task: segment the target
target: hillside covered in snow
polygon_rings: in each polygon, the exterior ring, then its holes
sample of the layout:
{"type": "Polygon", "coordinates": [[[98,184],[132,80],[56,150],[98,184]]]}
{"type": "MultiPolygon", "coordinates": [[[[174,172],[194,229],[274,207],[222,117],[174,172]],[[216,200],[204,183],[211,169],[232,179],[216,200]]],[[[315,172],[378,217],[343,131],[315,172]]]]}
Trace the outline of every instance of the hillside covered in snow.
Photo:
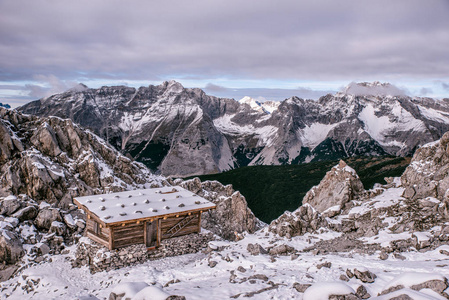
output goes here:
{"type": "Polygon", "coordinates": [[[292,97],[281,102],[259,102],[246,96],[239,101],[206,95],[201,89],[189,89],[174,81],[155,86],[141,87],[137,89],[124,86],[116,86],[91,89],[83,86],[46,98],[34,101],[19,108],[22,112],[44,116],[57,116],[70,119],[102,137],[124,154],[131,155],[134,159],[167,176],[185,176],[214,173],[249,165],[277,165],[336,159],[360,155],[373,156],[380,155],[411,156],[420,145],[439,139],[449,128],[449,99],[413,98],[398,93],[393,86],[376,82],[370,83],[350,84],[345,91],[321,97],[318,101],[292,97]]]}

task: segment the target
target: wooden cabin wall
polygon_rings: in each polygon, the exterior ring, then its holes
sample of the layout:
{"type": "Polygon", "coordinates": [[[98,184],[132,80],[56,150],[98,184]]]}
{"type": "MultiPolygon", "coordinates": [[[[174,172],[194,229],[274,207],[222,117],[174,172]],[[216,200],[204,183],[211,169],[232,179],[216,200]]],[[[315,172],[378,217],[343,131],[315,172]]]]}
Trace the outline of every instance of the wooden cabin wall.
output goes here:
{"type": "Polygon", "coordinates": [[[94,222],[97,222],[93,219],[87,219],[86,226],[86,236],[93,240],[94,241],[106,246],[107,247],[109,247],[109,243],[110,229],[106,227],[104,227],[100,228],[100,234],[96,234],[94,231],[94,222]]]}
{"type": "Polygon", "coordinates": [[[138,244],[144,244],[144,223],[131,223],[124,226],[117,226],[111,227],[112,231],[112,243],[111,248],[114,249],[131,245],[138,244]]]}
{"type": "Polygon", "coordinates": [[[183,219],[185,218],[185,215],[181,215],[178,217],[171,217],[164,220],[162,218],[161,223],[161,240],[166,239],[171,237],[175,237],[189,234],[194,233],[198,233],[200,228],[199,225],[200,219],[199,217],[200,213],[196,213],[191,215],[194,217],[191,222],[179,232],[172,236],[171,235],[166,233],[168,230],[174,226],[183,219]]]}

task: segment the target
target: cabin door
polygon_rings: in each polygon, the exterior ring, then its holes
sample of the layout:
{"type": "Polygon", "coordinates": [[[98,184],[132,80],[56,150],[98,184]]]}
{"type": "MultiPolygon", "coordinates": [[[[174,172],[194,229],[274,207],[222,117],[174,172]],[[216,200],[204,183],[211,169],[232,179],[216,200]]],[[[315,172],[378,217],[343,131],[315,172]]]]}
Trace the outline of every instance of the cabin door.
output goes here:
{"type": "Polygon", "coordinates": [[[156,246],[157,242],[157,234],[158,230],[157,226],[158,222],[156,219],[155,221],[151,222],[150,221],[146,222],[146,246],[148,247],[152,247],[156,246]]]}

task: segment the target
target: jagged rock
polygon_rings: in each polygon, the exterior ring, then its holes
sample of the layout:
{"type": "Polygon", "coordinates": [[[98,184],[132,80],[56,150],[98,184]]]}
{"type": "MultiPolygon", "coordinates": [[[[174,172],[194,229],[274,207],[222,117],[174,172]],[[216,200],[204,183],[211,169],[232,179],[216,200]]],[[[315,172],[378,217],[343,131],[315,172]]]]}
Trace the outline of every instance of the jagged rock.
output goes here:
{"type": "Polygon", "coordinates": [[[419,291],[422,289],[430,289],[440,294],[444,294],[442,293],[449,287],[447,278],[444,279],[446,280],[430,280],[419,284],[413,285],[410,288],[414,290],[419,291]]]}
{"type": "Polygon", "coordinates": [[[247,247],[247,251],[252,255],[267,254],[268,254],[268,251],[266,250],[260,245],[258,243],[254,244],[249,243],[247,247]]]}
{"type": "MultiPolygon", "coordinates": [[[[153,175],[142,164],[134,162],[119,153],[91,132],[83,129],[69,120],[64,120],[56,117],[40,118],[29,115],[23,115],[15,110],[5,110],[0,107],[0,140],[10,140],[11,144],[7,143],[4,154],[8,159],[0,159],[0,173],[4,176],[0,177],[0,196],[25,194],[30,196],[37,201],[45,201],[66,209],[73,205],[72,197],[109,192],[122,191],[128,188],[143,188],[154,183],[158,186],[164,179],[153,175]]],[[[20,207],[12,201],[8,208],[8,214],[12,214],[12,209],[16,210],[20,207]]],[[[0,210],[4,210],[6,206],[0,204],[0,210]]]]}
{"type": "Polygon", "coordinates": [[[363,299],[367,299],[371,297],[371,296],[368,292],[365,286],[361,285],[357,288],[356,293],[356,294],[359,298],[363,299]]]}
{"type": "Polygon", "coordinates": [[[36,207],[32,206],[28,206],[26,207],[21,209],[12,215],[16,218],[21,222],[25,221],[26,220],[31,220],[35,218],[38,214],[38,210],[36,207]]]}
{"type": "Polygon", "coordinates": [[[238,192],[235,192],[230,185],[225,186],[216,181],[207,181],[203,183],[197,178],[179,183],[183,187],[202,196],[216,205],[216,209],[203,214],[202,219],[202,227],[207,229],[227,240],[238,240],[240,233],[246,232],[253,233],[258,227],[259,221],[248,207],[245,197],[238,192]]]}
{"type": "Polygon", "coordinates": [[[37,253],[39,256],[43,256],[49,253],[50,253],[50,248],[47,244],[43,243],[38,243],[40,244],[36,245],[37,249],[37,253]]]}
{"type": "Polygon", "coordinates": [[[449,147],[448,149],[449,132],[446,132],[440,140],[439,142],[434,142],[426,145],[418,149],[415,153],[410,164],[401,177],[402,184],[405,189],[403,196],[412,199],[420,199],[428,197],[434,197],[444,201],[446,192],[449,188],[449,147]]]}
{"type": "Polygon", "coordinates": [[[49,230],[51,226],[54,221],[61,222],[62,222],[62,218],[60,213],[58,209],[52,208],[45,208],[41,210],[40,210],[37,216],[34,221],[36,226],[39,228],[45,229],[49,230]]]}
{"type": "Polygon", "coordinates": [[[245,273],[246,271],[246,269],[244,267],[240,266],[236,269],[240,272],[245,273]]]}
{"type": "Polygon", "coordinates": [[[329,226],[326,219],[312,207],[306,203],[293,212],[286,212],[277,219],[273,220],[270,224],[269,231],[288,238],[305,234],[306,232],[312,233],[316,231],[320,228],[329,226]]]}
{"type": "Polygon", "coordinates": [[[208,262],[209,267],[214,268],[218,263],[218,262],[211,260],[210,262],[209,260],[209,264],[208,262]]]}
{"type": "Polygon", "coordinates": [[[382,251],[379,256],[379,259],[384,260],[388,259],[389,256],[386,252],[382,251]]]}
{"type": "Polygon", "coordinates": [[[345,162],[341,160],[338,165],[334,166],[331,170],[326,173],[325,177],[321,180],[320,184],[312,188],[305,196],[302,203],[305,204],[309,204],[319,212],[322,213],[328,209],[334,207],[338,207],[340,209],[348,202],[364,192],[364,187],[358,176],[354,170],[348,166],[345,162]]]}
{"type": "Polygon", "coordinates": [[[373,283],[377,277],[376,275],[368,270],[364,271],[359,271],[358,269],[354,269],[354,276],[358,279],[365,283],[373,283]]]}
{"type": "Polygon", "coordinates": [[[7,230],[0,230],[0,260],[8,264],[13,264],[17,262],[24,254],[23,246],[21,241],[17,234],[11,231],[7,230]]]}
{"type": "Polygon", "coordinates": [[[310,284],[301,284],[296,282],[293,284],[293,288],[297,290],[298,292],[303,293],[312,285],[310,284]]]}
{"type": "Polygon", "coordinates": [[[54,233],[59,236],[63,236],[66,232],[66,226],[64,223],[56,221],[53,221],[49,229],[49,233],[54,233]]]}
{"type": "Polygon", "coordinates": [[[291,253],[296,251],[295,248],[288,245],[282,244],[283,245],[276,246],[270,249],[269,254],[272,255],[280,255],[285,256],[290,254],[291,253]]]}
{"type": "Polygon", "coordinates": [[[11,195],[1,200],[0,201],[0,214],[3,215],[9,216],[11,215],[18,210],[21,206],[21,205],[19,201],[16,196],[11,195]]]}
{"type": "Polygon", "coordinates": [[[316,267],[318,268],[316,269],[320,269],[324,267],[327,268],[331,268],[332,264],[331,262],[325,262],[320,264],[319,263],[316,267]]]}

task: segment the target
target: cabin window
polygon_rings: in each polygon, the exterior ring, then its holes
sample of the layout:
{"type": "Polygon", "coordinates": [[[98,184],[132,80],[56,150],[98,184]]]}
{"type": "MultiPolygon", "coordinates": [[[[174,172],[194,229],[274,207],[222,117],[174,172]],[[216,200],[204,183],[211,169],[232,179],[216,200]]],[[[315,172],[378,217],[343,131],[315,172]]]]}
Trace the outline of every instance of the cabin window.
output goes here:
{"type": "Polygon", "coordinates": [[[94,221],[93,222],[93,230],[96,235],[100,235],[101,231],[100,224],[98,222],[94,221]]]}

